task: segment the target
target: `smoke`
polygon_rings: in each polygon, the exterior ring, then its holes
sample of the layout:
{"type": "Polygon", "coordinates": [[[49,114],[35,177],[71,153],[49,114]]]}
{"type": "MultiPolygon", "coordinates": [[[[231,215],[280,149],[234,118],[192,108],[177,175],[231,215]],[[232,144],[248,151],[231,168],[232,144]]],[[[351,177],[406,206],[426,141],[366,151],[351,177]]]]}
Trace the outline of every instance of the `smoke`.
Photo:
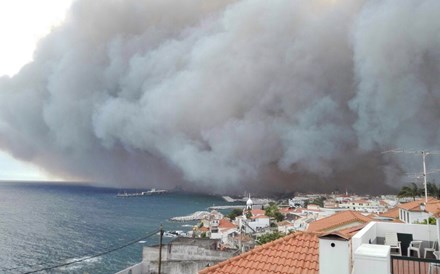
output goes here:
{"type": "Polygon", "coordinates": [[[32,61],[15,76],[0,78],[0,147],[18,159],[34,162],[51,173],[68,179],[98,182],[113,185],[172,187],[176,186],[207,191],[226,192],[246,190],[280,192],[298,190],[332,191],[338,190],[381,192],[400,183],[402,172],[417,167],[418,162],[379,153],[392,147],[413,148],[438,148],[440,112],[440,1],[277,0],[273,1],[253,0],[198,0],[176,1],[100,0],[94,1],[78,0],[72,5],[65,22],[40,41],[32,61]]]}

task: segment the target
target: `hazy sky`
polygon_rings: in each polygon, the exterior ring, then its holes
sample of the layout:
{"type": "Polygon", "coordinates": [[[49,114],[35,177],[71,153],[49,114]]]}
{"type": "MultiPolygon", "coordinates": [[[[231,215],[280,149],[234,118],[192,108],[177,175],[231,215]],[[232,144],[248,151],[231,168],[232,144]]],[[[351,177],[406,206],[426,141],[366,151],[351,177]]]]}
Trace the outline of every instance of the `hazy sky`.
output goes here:
{"type": "MultiPolygon", "coordinates": [[[[363,193],[378,193],[403,184],[404,172],[420,172],[421,164],[414,156],[385,155],[380,152],[394,148],[437,150],[440,137],[440,19],[440,1],[312,0],[145,0],[75,0],[68,12],[69,1],[0,1],[1,74],[9,74],[0,78],[0,148],[17,158],[34,164],[64,180],[92,182],[96,185],[195,189],[199,191],[236,192],[252,189],[259,192],[314,191],[330,191],[341,189],[363,193]]],[[[3,178],[38,175],[40,171],[18,165],[2,157],[3,178]]],[[[431,157],[427,169],[440,167],[440,157],[431,157]]]]}
{"type": "MultiPolygon", "coordinates": [[[[11,76],[17,73],[22,66],[31,61],[33,52],[39,39],[50,32],[51,27],[61,23],[67,9],[73,0],[41,0],[37,1],[29,0],[0,0],[0,61],[0,76],[5,75],[11,76]]],[[[39,180],[50,179],[39,168],[33,165],[15,160],[14,158],[0,150],[0,180],[9,180],[13,179],[22,180],[39,180]]]]}

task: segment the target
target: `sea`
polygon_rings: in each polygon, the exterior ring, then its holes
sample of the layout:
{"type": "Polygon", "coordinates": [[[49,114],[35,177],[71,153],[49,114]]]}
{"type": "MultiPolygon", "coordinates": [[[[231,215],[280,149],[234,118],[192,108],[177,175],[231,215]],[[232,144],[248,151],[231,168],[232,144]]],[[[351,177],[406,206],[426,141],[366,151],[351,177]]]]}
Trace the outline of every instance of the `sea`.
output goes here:
{"type": "MultiPolygon", "coordinates": [[[[162,224],[164,231],[191,230],[195,222],[182,223],[169,221],[171,217],[188,215],[196,211],[205,210],[214,205],[224,205],[228,204],[219,196],[202,195],[174,192],[158,195],[124,198],[115,197],[119,189],[103,188],[63,184],[0,182],[0,273],[48,273],[77,273],[104,274],[115,273],[141,261],[143,245],[159,245],[159,237],[157,232],[162,224]],[[92,257],[100,254],[104,255],[92,257]]],[[[164,238],[165,243],[171,239],[164,238]]]]}

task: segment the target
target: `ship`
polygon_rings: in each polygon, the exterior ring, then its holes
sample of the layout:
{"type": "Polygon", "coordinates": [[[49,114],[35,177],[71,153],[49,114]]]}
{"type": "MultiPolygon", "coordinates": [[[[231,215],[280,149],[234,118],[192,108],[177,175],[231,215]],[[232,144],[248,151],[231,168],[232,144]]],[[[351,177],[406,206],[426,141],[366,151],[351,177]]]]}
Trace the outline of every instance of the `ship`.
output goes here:
{"type": "Polygon", "coordinates": [[[115,196],[118,197],[122,198],[135,197],[144,196],[157,195],[164,194],[168,192],[167,190],[164,190],[152,188],[151,190],[146,191],[142,192],[128,193],[124,191],[123,193],[119,193],[115,196]]]}

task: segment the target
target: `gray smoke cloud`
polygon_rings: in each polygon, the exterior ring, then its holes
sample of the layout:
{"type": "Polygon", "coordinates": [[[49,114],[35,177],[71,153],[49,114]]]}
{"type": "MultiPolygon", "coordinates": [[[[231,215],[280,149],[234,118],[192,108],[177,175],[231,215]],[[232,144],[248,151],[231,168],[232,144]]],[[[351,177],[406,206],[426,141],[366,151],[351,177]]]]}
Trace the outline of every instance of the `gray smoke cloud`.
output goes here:
{"type": "Polygon", "coordinates": [[[40,41],[32,62],[14,76],[0,78],[0,148],[22,160],[34,162],[51,173],[72,180],[85,180],[111,185],[174,187],[216,192],[251,191],[280,192],[298,190],[331,191],[335,189],[376,193],[400,184],[403,171],[417,167],[418,162],[379,153],[391,147],[414,148],[438,148],[440,112],[440,1],[277,0],[273,1],[251,0],[196,0],[176,1],[100,0],[94,1],[78,0],[72,5],[65,22],[40,41]]]}

